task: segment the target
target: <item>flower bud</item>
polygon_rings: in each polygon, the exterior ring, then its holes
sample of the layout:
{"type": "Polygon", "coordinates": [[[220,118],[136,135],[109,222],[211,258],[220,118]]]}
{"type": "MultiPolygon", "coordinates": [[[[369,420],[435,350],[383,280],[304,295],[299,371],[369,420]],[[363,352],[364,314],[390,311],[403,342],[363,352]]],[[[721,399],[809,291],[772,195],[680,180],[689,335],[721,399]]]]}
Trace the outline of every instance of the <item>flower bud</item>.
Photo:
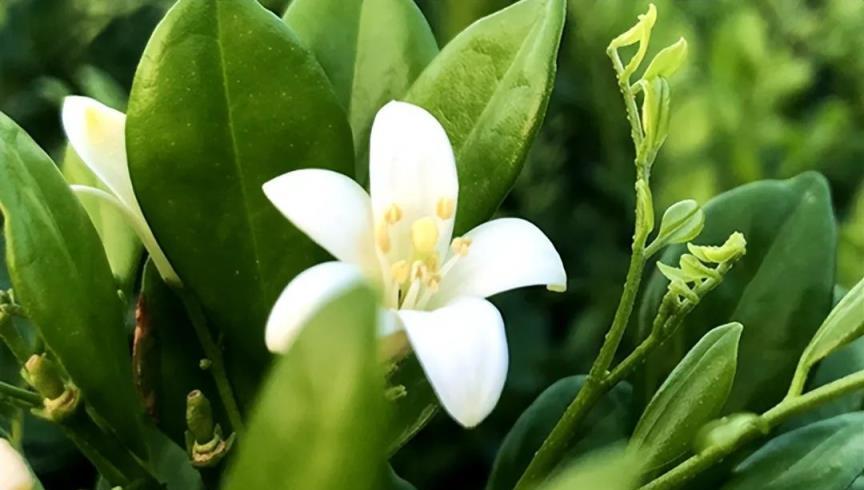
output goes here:
{"type": "Polygon", "coordinates": [[[35,480],[31,473],[29,468],[23,457],[14,449],[8,441],[4,439],[0,439],[0,487],[4,490],[33,490],[36,486],[35,480]]]}
{"type": "Polygon", "coordinates": [[[668,132],[671,96],[668,82],[663,78],[655,78],[650,80],[643,80],[639,82],[642,87],[644,97],[642,107],[642,122],[647,148],[652,151],[658,151],[665,141],[668,132]]]}
{"type": "Polygon", "coordinates": [[[656,21],[657,14],[655,4],[650,4],[647,12],[638,16],[638,22],[632,27],[625,32],[613,39],[609,45],[609,49],[615,49],[631,45],[641,41],[646,35],[649,35],[656,21]]]}
{"type": "Polygon", "coordinates": [[[654,228],[654,221],[653,198],[649,187],[646,181],[639,179],[636,184],[637,214],[636,212],[637,226],[640,231],[644,232],[646,237],[654,228]]]}
{"type": "Polygon", "coordinates": [[[197,443],[203,444],[209,441],[213,438],[214,426],[212,410],[211,404],[204,394],[199,390],[194,390],[187,395],[187,406],[186,415],[187,427],[197,443]]]}
{"type": "Polygon", "coordinates": [[[705,216],[703,211],[697,202],[693,200],[684,200],[676,203],[669,207],[664,213],[656,242],[660,246],[664,246],[668,244],[675,244],[687,242],[697,237],[701,232],[704,226],[705,220],[705,216]]]}
{"type": "Polygon", "coordinates": [[[28,381],[44,399],[58,399],[65,392],[65,387],[59,371],[56,365],[44,354],[38,355],[34,354],[25,362],[25,369],[28,381]]]}
{"type": "Polygon", "coordinates": [[[721,246],[697,246],[692,244],[688,244],[688,248],[691,254],[695,256],[704,262],[717,263],[717,264],[737,259],[746,254],[746,240],[741,232],[734,232],[729,237],[725,243],[721,246]]]}
{"type": "Polygon", "coordinates": [[[686,58],[688,50],[688,46],[685,38],[680,38],[677,42],[663,49],[654,57],[643,75],[643,80],[649,80],[660,77],[668,79],[680,68],[686,58]]]}

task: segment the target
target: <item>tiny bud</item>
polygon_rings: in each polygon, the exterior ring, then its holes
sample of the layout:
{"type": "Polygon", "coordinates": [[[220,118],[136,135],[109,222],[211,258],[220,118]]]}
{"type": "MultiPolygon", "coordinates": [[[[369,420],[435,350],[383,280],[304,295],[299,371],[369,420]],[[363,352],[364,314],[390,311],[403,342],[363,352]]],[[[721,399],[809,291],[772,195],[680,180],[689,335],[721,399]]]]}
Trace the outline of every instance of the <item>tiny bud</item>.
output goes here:
{"type": "Polygon", "coordinates": [[[647,12],[638,16],[638,20],[636,24],[625,32],[613,39],[609,46],[609,49],[614,49],[631,45],[641,41],[646,35],[646,30],[649,35],[656,21],[657,14],[655,4],[650,4],[647,12]]]}
{"type": "Polygon", "coordinates": [[[197,443],[202,444],[208,442],[213,438],[214,424],[211,404],[204,394],[199,390],[194,390],[187,395],[187,399],[186,420],[188,429],[197,443]]]}
{"type": "Polygon", "coordinates": [[[695,200],[684,200],[674,204],[665,211],[661,221],[660,229],[657,237],[650,247],[655,251],[666,245],[687,242],[697,237],[701,232],[704,226],[705,218],[704,212],[695,200]]]}
{"type": "Polygon", "coordinates": [[[742,256],[746,254],[746,240],[741,232],[733,232],[722,246],[697,246],[692,244],[688,244],[688,248],[691,254],[692,254],[704,262],[717,263],[721,263],[739,259],[742,256]]]}
{"type": "Polygon", "coordinates": [[[652,193],[646,181],[639,179],[636,184],[636,196],[637,202],[636,217],[638,229],[647,236],[654,228],[655,222],[652,193]]]}
{"type": "Polygon", "coordinates": [[[212,365],[212,361],[210,359],[204,358],[199,361],[199,369],[200,369],[205,371],[210,369],[212,365]]]}
{"type": "Polygon", "coordinates": [[[65,392],[65,386],[57,366],[44,354],[38,355],[34,354],[25,362],[25,370],[28,381],[44,399],[58,399],[65,392]]]}
{"type": "Polygon", "coordinates": [[[680,67],[686,58],[688,50],[688,44],[684,38],[680,38],[677,42],[661,50],[651,61],[642,78],[648,80],[659,77],[669,79],[680,67]]]}
{"type": "Polygon", "coordinates": [[[668,133],[669,118],[671,97],[668,82],[663,78],[656,78],[651,80],[643,80],[637,83],[643,88],[642,123],[648,148],[656,152],[664,143],[668,133]]]}

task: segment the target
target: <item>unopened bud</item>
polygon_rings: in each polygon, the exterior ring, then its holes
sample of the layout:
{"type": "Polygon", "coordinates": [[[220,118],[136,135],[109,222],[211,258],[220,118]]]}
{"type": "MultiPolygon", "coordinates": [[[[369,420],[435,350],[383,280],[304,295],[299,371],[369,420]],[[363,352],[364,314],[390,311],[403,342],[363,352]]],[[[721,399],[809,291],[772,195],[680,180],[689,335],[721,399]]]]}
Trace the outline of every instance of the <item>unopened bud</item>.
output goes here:
{"type": "Polygon", "coordinates": [[[661,50],[651,61],[642,78],[648,80],[659,77],[669,79],[680,67],[686,58],[688,50],[688,46],[685,38],[680,38],[677,42],[661,50]]]}
{"type": "Polygon", "coordinates": [[[66,389],[58,368],[45,354],[38,355],[34,354],[26,361],[25,366],[26,376],[28,381],[44,399],[55,399],[60,397],[66,389]]]}
{"type": "Polygon", "coordinates": [[[187,427],[197,443],[203,444],[209,441],[213,438],[214,426],[212,408],[211,404],[204,394],[199,390],[194,390],[187,395],[187,402],[186,417],[187,427]]]}
{"type": "Polygon", "coordinates": [[[747,243],[744,235],[739,232],[733,232],[722,246],[699,246],[688,244],[688,248],[691,254],[705,262],[716,263],[721,263],[736,260],[746,254],[746,247],[747,243]]]}

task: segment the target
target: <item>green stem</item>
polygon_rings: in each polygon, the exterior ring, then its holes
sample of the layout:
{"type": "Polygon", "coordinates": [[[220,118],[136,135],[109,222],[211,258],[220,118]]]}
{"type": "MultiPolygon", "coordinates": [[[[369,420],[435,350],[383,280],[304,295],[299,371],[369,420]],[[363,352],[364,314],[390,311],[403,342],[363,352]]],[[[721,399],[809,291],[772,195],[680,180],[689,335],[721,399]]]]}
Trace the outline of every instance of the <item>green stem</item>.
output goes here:
{"type": "Polygon", "coordinates": [[[34,392],[0,381],[0,398],[8,398],[25,405],[29,407],[38,407],[42,405],[42,399],[40,395],[34,392]]]}
{"type": "Polygon", "coordinates": [[[754,440],[791,417],[856,390],[864,389],[864,371],[860,371],[813,390],[803,395],[786,399],[760,416],[759,421],[751,425],[736,437],[707,448],[701,452],[692,456],[656,479],[641,487],[640,490],[669,490],[677,488],[694,478],[703,471],[711,467],[747,443],[754,440]]]}
{"type": "Polygon", "coordinates": [[[181,288],[176,291],[183,302],[202,348],[210,363],[209,369],[213,378],[233,431],[239,434],[245,430],[240,409],[233,392],[227,372],[221,350],[213,338],[207,325],[203,312],[195,299],[185,290],[181,288]]]}
{"type": "Polygon", "coordinates": [[[625,103],[627,118],[631,126],[631,137],[637,150],[641,147],[642,142],[644,135],[635,98],[631,90],[629,79],[623,76],[625,69],[618,53],[616,49],[610,49],[606,51],[612,61],[613,67],[616,73],[616,79],[625,103]]]}

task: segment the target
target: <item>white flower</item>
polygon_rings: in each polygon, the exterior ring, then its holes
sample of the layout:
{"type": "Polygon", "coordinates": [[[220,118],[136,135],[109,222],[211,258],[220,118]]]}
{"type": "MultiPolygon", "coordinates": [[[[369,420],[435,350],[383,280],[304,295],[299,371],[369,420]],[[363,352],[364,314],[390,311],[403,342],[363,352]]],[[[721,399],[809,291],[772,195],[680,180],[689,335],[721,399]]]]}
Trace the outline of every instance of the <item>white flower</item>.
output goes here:
{"type": "Polygon", "coordinates": [[[376,285],[382,293],[382,335],[405,333],[444,409],[465,427],[476,426],[491,412],[500,397],[508,367],[508,354],[503,321],[497,309],[484,298],[506,290],[533,285],[545,285],[551,290],[564,291],[567,279],[559,255],[547,237],[535,225],[520,219],[502,218],[481,225],[451,241],[457,205],[458,181],[453,151],[443,128],[433,116],[418,106],[393,101],[379,111],[372,128],[370,151],[370,194],[347,176],[323,169],[303,169],[284,174],[263,185],[265,194],[292,223],[339,260],[317,265],[299,274],[285,289],[272,310],[266,329],[266,344],[271,351],[285,353],[308,318],[339,292],[363,280],[376,285]]]}
{"type": "Polygon", "coordinates": [[[150,255],[154,264],[165,281],[175,285],[180,285],[180,280],[158,243],[144,216],[134,191],[128,167],[125,143],[125,115],[93,99],[79,96],[65,97],[62,112],[62,122],[71,146],[87,166],[111,192],[87,186],[75,185],[70,186],[78,195],[86,195],[98,198],[114,206],[122,212],[150,255]]]}
{"type": "Polygon", "coordinates": [[[0,490],[33,490],[36,486],[35,481],[27,464],[22,457],[11,445],[6,439],[0,439],[0,490]]]}

